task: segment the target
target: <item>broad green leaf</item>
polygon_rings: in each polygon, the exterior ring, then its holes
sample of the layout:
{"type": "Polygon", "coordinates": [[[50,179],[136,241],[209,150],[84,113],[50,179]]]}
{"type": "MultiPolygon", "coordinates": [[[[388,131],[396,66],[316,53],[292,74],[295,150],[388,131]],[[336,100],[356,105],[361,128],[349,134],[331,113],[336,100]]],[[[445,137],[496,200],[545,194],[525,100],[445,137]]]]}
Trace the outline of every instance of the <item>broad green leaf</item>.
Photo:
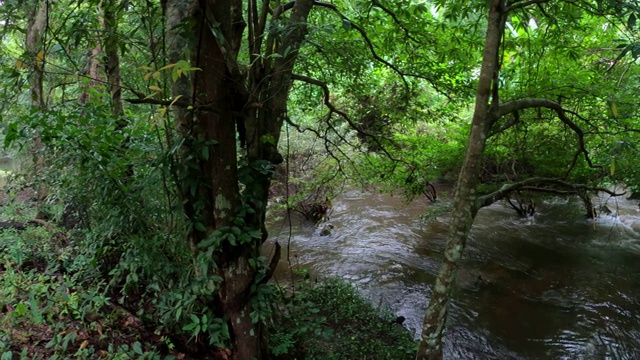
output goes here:
{"type": "Polygon", "coordinates": [[[140,342],[137,341],[133,344],[132,349],[134,352],[135,353],[139,355],[143,355],[144,351],[143,352],[142,346],[140,342]]]}
{"type": "Polygon", "coordinates": [[[204,232],[206,231],[206,229],[204,225],[200,222],[195,222],[194,224],[194,228],[199,231],[204,232]]]}

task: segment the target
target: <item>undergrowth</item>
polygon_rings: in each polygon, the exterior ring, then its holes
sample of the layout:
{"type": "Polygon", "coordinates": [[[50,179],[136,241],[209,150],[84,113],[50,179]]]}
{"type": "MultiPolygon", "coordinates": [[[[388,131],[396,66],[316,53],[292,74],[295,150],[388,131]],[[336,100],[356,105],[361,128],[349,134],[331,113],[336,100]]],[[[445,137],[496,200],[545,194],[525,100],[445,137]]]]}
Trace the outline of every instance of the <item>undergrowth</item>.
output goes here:
{"type": "Polygon", "coordinates": [[[272,353],[282,359],[307,359],[330,360],[367,359],[415,359],[416,344],[413,340],[411,334],[397,323],[395,317],[388,311],[375,309],[369,301],[359,293],[357,289],[348,283],[338,278],[328,278],[316,283],[306,280],[296,284],[294,288],[282,289],[271,333],[271,341],[272,353]]]}
{"type": "MultiPolygon", "coordinates": [[[[194,359],[206,357],[192,356],[177,350],[170,334],[152,333],[142,319],[153,316],[154,309],[141,308],[135,315],[119,305],[107,294],[105,280],[97,276],[92,280],[87,279],[86,272],[68,270],[70,259],[77,255],[73,239],[61,238],[62,229],[31,225],[22,230],[5,229],[0,232],[0,359],[194,359]]],[[[302,279],[293,288],[277,287],[270,341],[272,355],[277,359],[413,359],[415,344],[407,331],[395,323],[391,313],[377,310],[352,286],[338,279],[330,278],[317,283],[302,279]]],[[[17,222],[33,218],[33,210],[20,203],[6,205],[0,221],[10,220],[17,222]]]]}

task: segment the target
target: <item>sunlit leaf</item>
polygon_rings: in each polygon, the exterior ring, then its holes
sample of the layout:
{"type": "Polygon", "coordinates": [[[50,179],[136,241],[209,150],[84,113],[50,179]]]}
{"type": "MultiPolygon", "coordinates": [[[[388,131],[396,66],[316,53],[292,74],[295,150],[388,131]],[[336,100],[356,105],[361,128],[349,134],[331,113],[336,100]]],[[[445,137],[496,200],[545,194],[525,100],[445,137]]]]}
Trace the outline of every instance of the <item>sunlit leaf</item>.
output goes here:
{"type": "Polygon", "coordinates": [[[177,96],[176,96],[172,102],[171,101],[170,106],[174,105],[183,95],[179,95],[177,96]]]}
{"type": "Polygon", "coordinates": [[[613,176],[614,176],[616,169],[616,165],[615,158],[613,158],[610,165],[610,175],[613,176]]]}
{"type": "Polygon", "coordinates": [[[41,51],[37,53],[36,58],[36,65],[37,67],[41,67],[42,63],[44,59],[45,52],[43,51],[41,51]]]}
{"type": "Polygon", "coordinates": [[[155,92],[145,97],[144,100],[154,97],[154,96],[159,94],[159,92],[155,92]]]}
{"type": "Polygon", "coordinates": [[[176,64],[169,64],[164,66],[157,70],[160,71],[172,68],[176,66],[176,64]]]}

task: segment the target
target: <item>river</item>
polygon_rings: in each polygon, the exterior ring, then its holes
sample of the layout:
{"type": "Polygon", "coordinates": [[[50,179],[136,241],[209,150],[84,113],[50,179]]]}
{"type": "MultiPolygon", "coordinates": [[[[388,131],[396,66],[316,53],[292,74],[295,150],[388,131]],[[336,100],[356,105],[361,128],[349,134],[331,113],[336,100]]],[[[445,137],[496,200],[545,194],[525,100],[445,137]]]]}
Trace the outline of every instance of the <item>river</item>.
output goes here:
{"type": "MultiPolygon", "coordinates": [[[[444,338],[445,358],[468,359],[640,359],[640,214],[637,200],[595,198],[605,203],[614,213],[591,221],[583,217],[584,209],[577,199],[549,199],[538,204],[537,212],[532,218],[522,219],[501,203],[480,210],[473,227],[461,267],[444,338]]],[[[405,326],[415,334],[419,334],[431,287],[439,268],[450,217],[445,213],[424,217],[427,208],[446,207],[446,200],[431,204],[424,198],[406,204],[402,197],[352,190],[344,193],[334,201],[331,222],[335,227],[329,236],[320,236],[320,231],[304,221],[294,219],[291,234],[286,219],[270,225],[271,238],[279,241],[285,249],[290,237],[292,263],[308,267],[321,276],[338,276],[352,283],[377,306],[382,306],[406,318],[405,326]]],[[[283,255],[280,274],[284,274],[287,264],[283,255]]]]}

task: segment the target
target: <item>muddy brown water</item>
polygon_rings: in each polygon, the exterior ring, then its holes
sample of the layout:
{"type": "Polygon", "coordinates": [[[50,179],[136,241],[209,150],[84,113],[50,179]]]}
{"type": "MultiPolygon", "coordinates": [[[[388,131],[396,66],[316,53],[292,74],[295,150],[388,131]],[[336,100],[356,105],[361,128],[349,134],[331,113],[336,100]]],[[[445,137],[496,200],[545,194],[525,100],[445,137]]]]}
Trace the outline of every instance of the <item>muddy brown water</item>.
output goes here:
{"type": "MultiPolygon", "coordinates": [[[[540,203],[535,216],[523,220],[502,204],[495,204],[480,211],[473,227],[462,264],[445,334],[445,358],[460,359],[640,359],[640,213],[637,200],[603,198],[595,202],[605,202],[614,213],[591,221],[583,217],[584,210],[576,199],[549,199],[540,203]]],[[[290,238],[292,263],[310,267],[316,274],[338,276],[353,284],[374,303],[406,318],[405,326],[415,334],[419,334],[432,284],[439,268],[450,218],[446,213],[424,218],[426,209],[441,206],[447,201],[431,204],[422,199],[406,204],[401,197],[358,191],[348,191],[335,200],[331,220],[334,227],[330,236],[320,236],[319,228],[294,218],[290,237],[287,219],[270,224],[271,240],[278,240],[285,249],[290,238]]],[[[277,275],[285,282],[288,265],[284,255],[277,275]]]]}

